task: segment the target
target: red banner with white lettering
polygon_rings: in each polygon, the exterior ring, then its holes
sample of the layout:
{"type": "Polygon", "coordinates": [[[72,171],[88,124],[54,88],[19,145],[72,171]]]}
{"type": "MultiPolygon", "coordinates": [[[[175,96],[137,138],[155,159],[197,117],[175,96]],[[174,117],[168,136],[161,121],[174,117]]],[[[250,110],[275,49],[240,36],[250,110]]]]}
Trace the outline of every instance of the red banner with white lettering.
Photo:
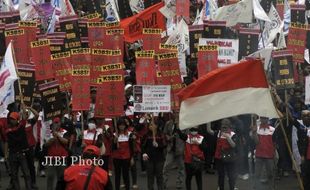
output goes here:
{"type": "Polygon", "coordinates": [[[59,83],[60,91],[68,91],[72,89],[72,68],[70,62],[70,52],[62,52],[60,53],[56,53],[51,55],[51,59],[55,77],[58,81],[59,83]]]}
{"type": "Polygon", "coordinates": [[[139,51],[135,53],[136,59],[136,77],[137,85],[155,85],[156,83],[156,71],[154,55],[154,51],[139,51]]]}
{"type": "Polygon", "coordinates": [[[95,117],[103,118],[108,117],[116,117],[124,115],[124,107],[125,101],[124,96],[125,98],[124,87],[124,79],[123,75],[116,74],[114,75],[101,75],[99,82],[100,83],[97,87],[96,103],[95,110],[95,117]]]}
{"type": "Polygon", "coordinates": [[[291,27],[290,25],[289,30],[287,45],[287,49],[289,49],[293,51],[293,62],[296,63],[303,63],[304,61],[304,53],[306,42],[307,32],[308,26],[303,24],[295,23],[291,23],[291,27]]]}
{"type": "Polygon", "coordinates": [[[73,111],[84,110],[89,110],[90,102],[90,70],[91,56],[91,52],[90,48],[78,48],[76,49],[72,49],[71,51],[72,75],[72,109],[73,111]]]}
{"type": "Polygon", "coordinates": [[[35,75],[36,81],[44,80],[48,80],[49,79],[54,78],[54,73],[51,62],[50,43],[50,41],[46,39],[44,40],[35,41],[31,42],[31,48],[32,60],[35,65],[36,71],[35,75]]]}
{"type": "Polygon", "coordinates": [[[142,36],[143,44],[143,50],[155,50],[155,52],[156,54],[159,50],[159,46],[161,42],[161,36],[162,30],[160,29],[148,28],[144,28],[143,31],[143,38],[142,36]]]}
{"type": "Polygon", "coordinates": [[[198,61],[197,65],[198,75],[199,78],[204,75],[208,73],[213,70],[217,69],[218,67],[218,62],[217,64],[218,56],[218,46],[210,45],[203,45],[198,47],[198,61]]]}
{"type": "Polygon", "coordinates": [[[28,45],[26,37],[25,30],[23,29],[14,29],[10,30],[5,30],[5,36],[6,48],[11,41],[12,41],[13,46],[16,60],[17,64],[30,64],[30,55],[27,53],[30,53],[26,50],[29,48],[28,45]]]}

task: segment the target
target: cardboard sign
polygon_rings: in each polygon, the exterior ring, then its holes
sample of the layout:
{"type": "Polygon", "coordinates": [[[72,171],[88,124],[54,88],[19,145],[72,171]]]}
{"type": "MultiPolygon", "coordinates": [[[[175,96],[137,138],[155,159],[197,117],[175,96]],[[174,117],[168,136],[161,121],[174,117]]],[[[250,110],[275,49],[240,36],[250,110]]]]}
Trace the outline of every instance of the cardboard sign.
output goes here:
{"type": "Polygon", "coordinates": [[[176,3],[176,15],[178,16],[182,16],[186,19],[185,20],[189,22],[190,20],[190,1],[188,0],[177,0],[176,3]]]}
{"type": "Polygon", "coordinates": [[[293,52],[289,50],[279,50],[281,51],[276,51],[272,53],[273,62],[274,70],[274,81],[277,87],[280,88],[293,88],[294,86],[294,77],[293,58],[293,52]]]}
{"type": "Polygon", "coordinates": [[[70,62],[70,52],[61,52],[59,53],[51,54],[51,60],[55,77],[57,81],[58,79],[60,91],[68,91],[72,89],[72,68],[70,62]]]}
{"type": "Polygon", "coordinates": [[[10,30],[6,30],[5,32],[5,36],[6,46],[12,41],[14,49],[15,56],[17,64],[29,64],[30,62],[30,55],[27,53],[29,53],[27,50],[28,46],[26,37],[24,29],[14,29],[10,30]]]}
{"type": "Polygon", "coordinates": [[[57,81],[52,81],[47,83],[39,85],[39,89],[41,93],[42,100],[42,104],[44,111],[44,117],[46,121],[52,119],[56,117],[60,117],[61,115],[62,105],[61,96],[58,83],[57,81]]]}
{"type": "Polygon", "coordinates": [[[305,10],[306,6],[305,5],[291,4],[290,3],[291,13],[291,23],[296,23],[305,24],[305,10]]]}
{"type": "Polygon", "coordinates": [[[89,110],[90,100],[90,68],[86,66],[80,65],[73,65],[72,70],[72,110],[75,111],[89,110]]]}
{"type": "Polygon", "coordinates": [[[49,40],[45,39],[47,40],[43,40],[35,41],[31,42],[31,45],[32,59],[36,67],[36,76],[35,74],[36,81],[45,80],[54,78],[54,74],[50,58],[51,58],[50,47],[49,48],[50,43],[49,40]]]}
{"type": "MultiPolygon", "coordinates": [[[[31,106],[32,102],[35,85],[35,66],[30,64],[19,64],[17,68],[18,72],[18,76],[20,77],[19,83],[20,82],[23,98],[25,105],[30,106],[31,106]]],[[[18,86],[18,82],[16,81],[14,85],[15,93],[15,98],[16,100],[20,100],[20,94],[18,86]]]]}
{"type": "Polygon", "coordinates": [[[208,36],[208,38],[225,38],[226,36],[227,31],[226,25],[226,21],[213,21],[209,20],[211,21],[207,21],[203,24],[205,24],[204,28],[205,34],[205,36],[208,36]]]}
{"type": "Polygon", "coordinates": [[[216,39],[204,38],[200,38],[199,41],[199,45],[217,45],[218,47],[218,66],[221,67],[229,66],[229,65],[238,63],[239,42],[239,40],[235,39],[216,39]]]}
{"type": "Polygon", "coordinates": [[[28,47],[27,48],[28,54],[30,58],[31,56],[31,50],[30,45],[32,41],[36,41],[36,35],[38,28],[37,22],[29,21],[19,21],[18,25],[19,27],[19,29],[23,29],[25,33],[26,43],[28,47]]]}
{"type": "Polygon", "coordinates": [[[103,22],[88,22],[87,25],[88,33],[89,47],[92,48],[104,48],[105,36],[105,32],[106,24],[103,22]]]}
{"type": "Polygon", "coordinates": [[[170,112],[171,110],[171,97],[170,91],[171,93],[171,87],[168,85],[149,85],[139,86],[135,85],[133,88],[134,102],[134,112],[170,112]]]}
{"type": "Polygon", "coordinates": [[[124,31],[123,29],[115,28],[113,29],[107,29],[106,31],[105,38],[104,49],[119,50],[121,50],[121,55],[124,55],[124,31]]]}
{"type": "Polygon", "coordinates": [[[289,49],[293,51],[293,62],[302,63],[304,62],[304,52],[306,44],[307,33],[308,27],[307,25],[295,23],[291,23],[289,30],[287,45],[287,49],[289,49]]]}
{"type": "MultiPolygon", "coordinates": [[[[202,25],[196,25],[192,26],[189,26],[189,31],[190,49],[190,60],[191,64],[197,64],[198,55],[198,51],[199,39],[205,37],[204,30],[204,26],[202,25]]],[[[200,44],[203,45],[208,45],[206,44],[200,44]]]]}
{"type": "Polygon", "coordinates": [[[142,34],[143,32],[143,39],[142,37],[143,43],[143,50],[155,50],[155,52],[158,52],[159,48],[159,44],[161,43],[161,36],[162,30],[160,29],[148,28],[144,28],[142,34]]]}
{"type": "Polygon", "coordinates": [[[258,40],[260,32],[260,30],[256,29],[241,28],[239,31],[239,49],[238,60],[240,60],[244,57],[249,55],[257,51],[258,49],[258,40]]]}
{"type": "Polygon", "coordinates": [[[59,18],[60,26],[62,32],[66,32],[66,36],[65,41],[64,40],[66,50],[70,51],[69,50],[81,47],[80,34],[79,30],[78,19],[77,15],[73,15],[71,16],[61,17],[59,18]]]}
{"type": "Polygon", "coordinates": [[[200,77],[208,73],[213,70],[217,69],[218,67],[218,62],[217,64],[218,56],[218,46],[210,45],[204,45],[198,47],[198,63],[197,67],[198,71],[198,77],[200,77]]]}
{"type": "Polygon", "coordinates": [[[154,55],[154,51],[137,51],[136,53],[135,51],[136,61],[136,80],[138,85],[155,85],[156,83],[156,72],[154,55]]]}
{"type": "Polygon", "coordinates": [[[107,118],[116,117],[124,115],[124,106],[125,102],[124,99],[125,95],[124,90],[124,78],[122,74],[116,74],[114,75],[101,75],[99,79],[98,78],[98,83],[96,101],[95,113],[95,117],[103,117],[107,118]]]}

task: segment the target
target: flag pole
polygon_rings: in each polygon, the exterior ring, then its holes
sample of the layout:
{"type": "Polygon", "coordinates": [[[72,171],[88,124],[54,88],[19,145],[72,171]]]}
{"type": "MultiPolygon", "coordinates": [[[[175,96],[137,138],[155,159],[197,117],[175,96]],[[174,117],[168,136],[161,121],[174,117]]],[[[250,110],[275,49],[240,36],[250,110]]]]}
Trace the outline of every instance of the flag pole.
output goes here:
{"type": "Polygon", "coordinates": [[[21,104],[24,104],[23,94],[20,81],[19,73],[17,68],[17,64],[15,54],[13,43],[13,40],[10,41],[12,49],[11,47],[11,49],[13,57],[13,61],[15,66],[15,69],[18,79],[17,78],[18,83],[19,93],[21,104]]]}
{"type": "MultiPolygon", "coordinates": [[[[286,133],[284,127],[281,116],[279,113],[278,109],[277,112],[279,116],[279,121],[281,130],[284,137],[285,143],[287,147],[290,157],[292,161],[295,172],[297,177],[300,190],[304,190],[304,188],[302,180],[299,172],[298,171],[296,162],[293,156],[293,155],[288,138],[286,133]]],[[[276,106],[275,97],[274,97],[270,88],[269,86],[269,88],[273,104],[276,109],[277,109],[276,106]]],[[[265,74],[266,80],[267,78],[265,74]]],[[[286,106],[287,108],[287,105],[286,106]]],[[[288,115],[288,112],[287,113],[288,115]]],[[[288,118],[287,119],[288,121],[288,118]]]]}

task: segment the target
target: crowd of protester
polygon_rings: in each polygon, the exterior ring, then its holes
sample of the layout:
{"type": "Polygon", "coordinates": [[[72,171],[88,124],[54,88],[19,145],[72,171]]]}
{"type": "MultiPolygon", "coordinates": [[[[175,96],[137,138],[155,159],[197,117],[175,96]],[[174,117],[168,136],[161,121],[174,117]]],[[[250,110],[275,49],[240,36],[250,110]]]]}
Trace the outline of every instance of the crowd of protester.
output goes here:
{"type": "MultiPolygon", "coordinates": [[[[288,114],[281,119],[275,119],[249,115],[241,115],[190,128],[182,131],[178,128],[179,114],[177,109],[170,113],[149,114],[132,112],[132,85],[128,84],[126,88],[127,103],[125,116],[117,118],[96,118],[93,113],[94,103],[90,107],[90,112],[84,112],[84,123],[80,112],[72,112],[69,107],[62,116],[49,121],[45,121],[43,111],[39,100],[34,101],[33,106],[29,107],[17,103],[11,104],[6,112],[1,114],[0,124],[1,134],[1,157],[11,178],[9,189],[20,189],[18,170],[21,169],[26,189],[38,189],[36,176],[46,177],[46,189],[82,189],[87,183],[88,189],[146,189],[151,190],[156,189],[163,190],[168,188],[167,182],[174,167],[177,174],[174,189],[203,189],[204,172],[213,175],[218,174],[218,190],[224,190],[225,178],[227,174],[229,190],[238,189],[237,179],[246,180],[253,176],[253,189],[275,189],[276,181],[293,174],[293,169],[302,175],[305,189],[309,189],[310,169],[310,112],[302,100],[303,91],[298,87],[289,94],[289,100],[287,104],[283,100],[281,92],[273,91],[279,111],[284,113],[288,109],[288,114]],[[95,158],[102,161],[87,166],[74,163],[76,155],[85,160],[95,158]],[[147,187],[138,187],[137,177],[140,171],[146,173],[147,187]],[[294,169],[285,141],[286,136],[298,167],[294,169]],[[57,164],[57,157],[63,158],[61,164],[57,164]],[[282,124],[286,135],[282,134],[282,124]]],[[[96,95],[96,90],[92,89],[92,100],[96,95]]]]}

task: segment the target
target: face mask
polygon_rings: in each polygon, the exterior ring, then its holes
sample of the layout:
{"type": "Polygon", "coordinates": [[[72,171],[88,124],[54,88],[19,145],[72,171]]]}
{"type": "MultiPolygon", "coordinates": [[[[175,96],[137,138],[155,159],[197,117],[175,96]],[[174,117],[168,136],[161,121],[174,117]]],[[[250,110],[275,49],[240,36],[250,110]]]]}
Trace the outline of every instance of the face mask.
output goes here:
{"type": "Polygon", "coordinates": [[[196,131],[192,131],[191,134],[193,135],[197,135],[199,133],[196,131]]]}
{"type": "Polygon", "coordinates": [[[89,123],[88,126],[89,130],[92,130],[96,128],[96,125],[93,123],[89,123]]]}

